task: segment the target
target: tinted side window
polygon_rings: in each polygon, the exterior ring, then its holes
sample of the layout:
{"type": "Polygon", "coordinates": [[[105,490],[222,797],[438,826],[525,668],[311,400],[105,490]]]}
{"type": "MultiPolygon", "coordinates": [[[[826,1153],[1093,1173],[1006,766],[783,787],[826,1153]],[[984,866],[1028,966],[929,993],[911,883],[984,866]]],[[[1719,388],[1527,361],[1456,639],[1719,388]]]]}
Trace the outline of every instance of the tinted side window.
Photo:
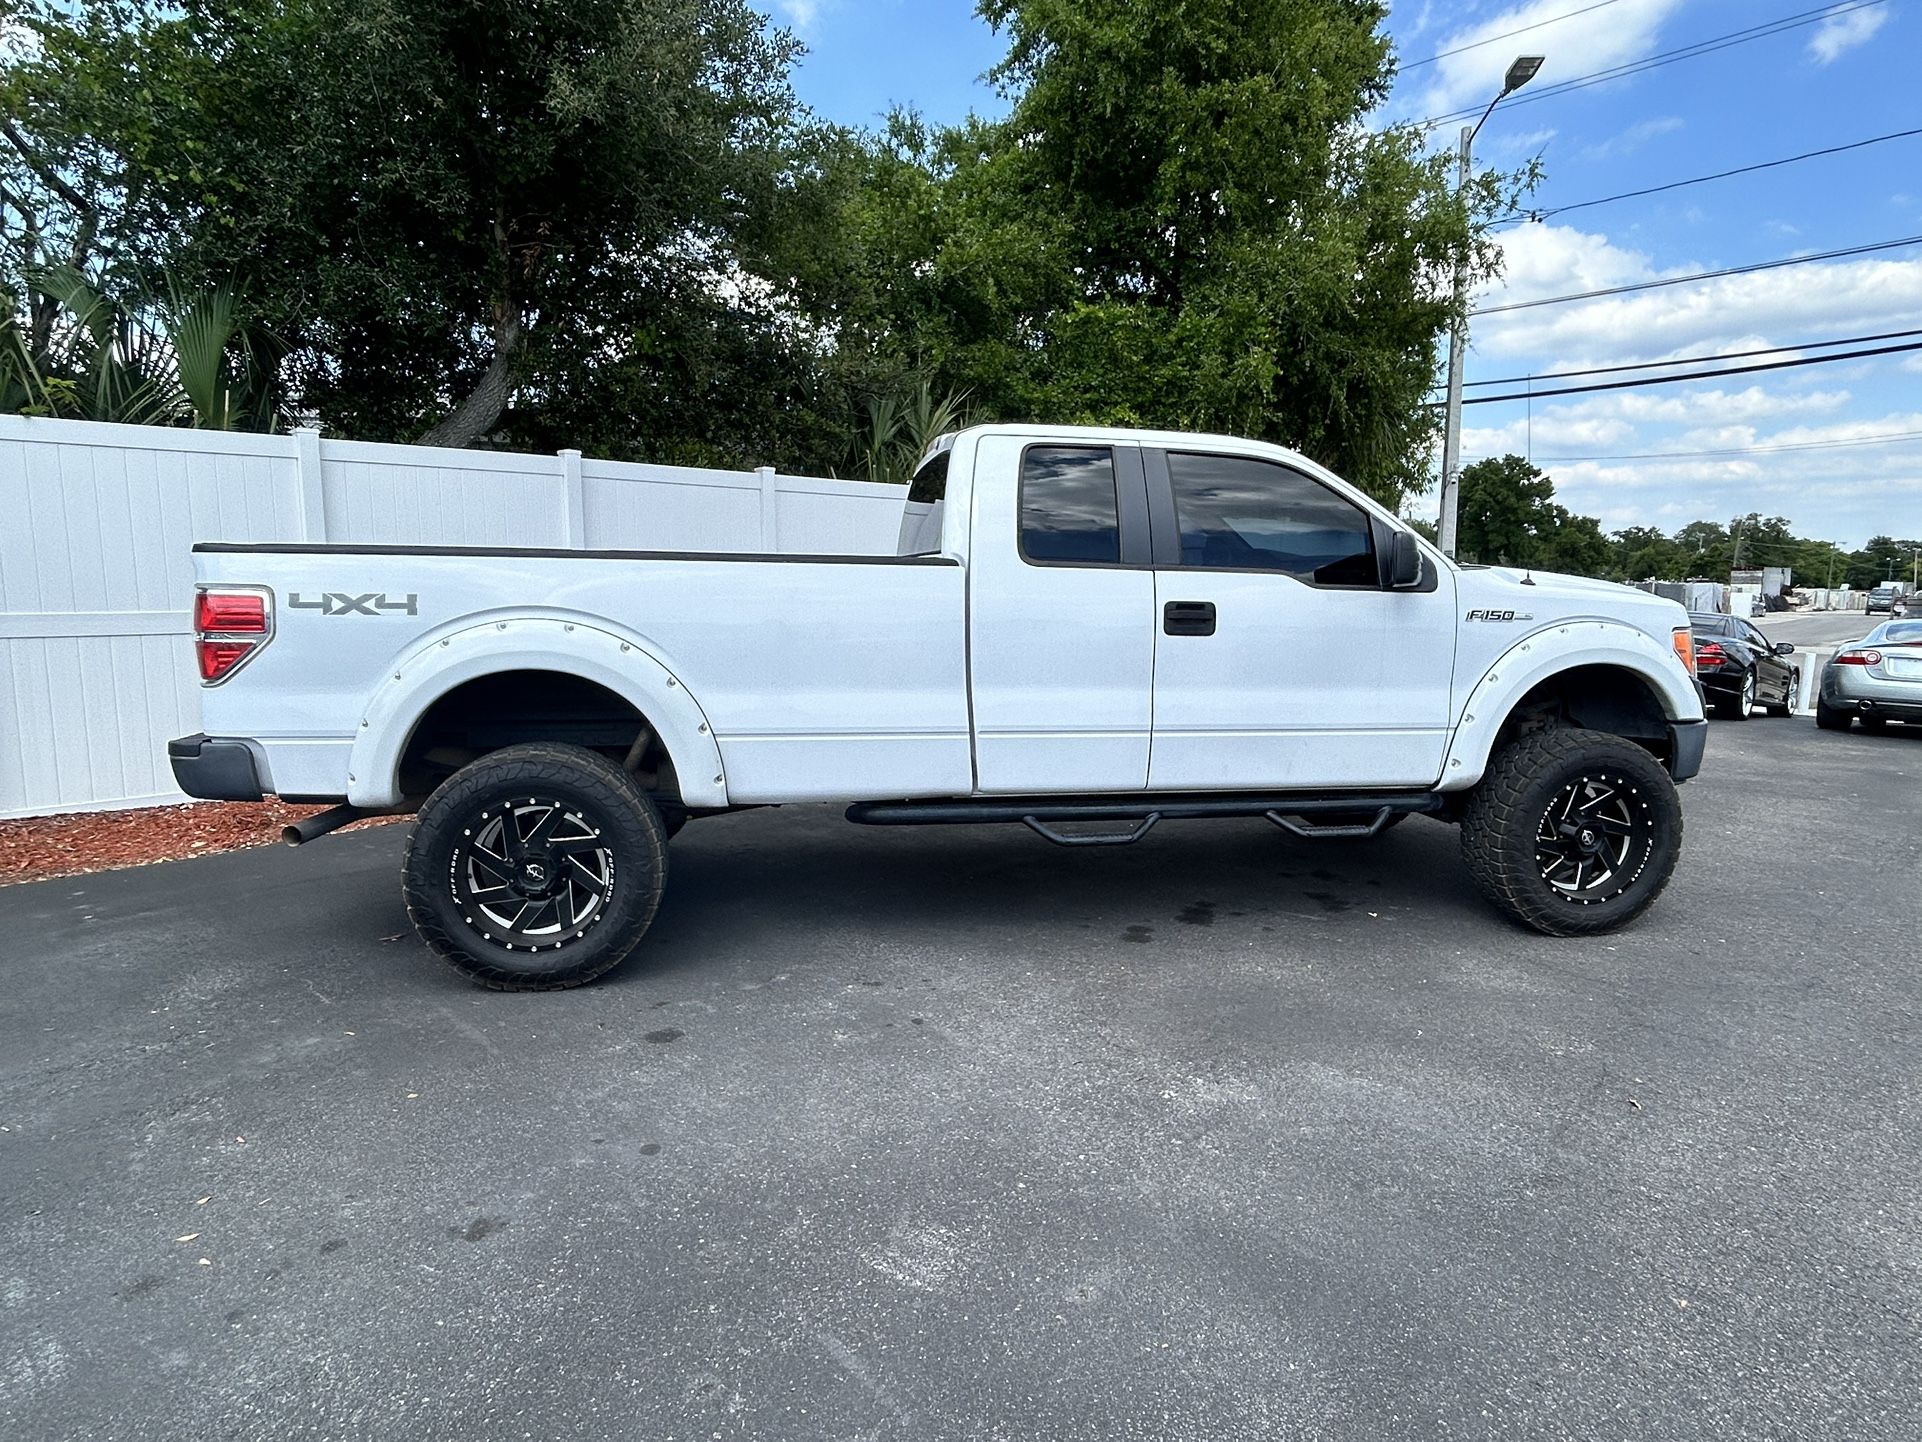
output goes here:
{"type": "Polygon", "coordinates": [[[1038,562],[1118,563],[1120,558],[1119,524],[1114,459],[1109,448],[1033,446],[1024,453],[1020,482],[1020,544],[1023,557],[1038,562]]]}
{"type": "Polygon", "coordinates": [[[1280,570],[1312,584],[1378,586],[1379,580],[1367,513],[1307,476],[1277,464],[1245,457],[1172,453],[1167,456],[1184,566],[1280,570]]]}
{"type": "Polygon", "coordinates": [[[928,459],[917,471],[912,478],[908,499],[910,503],[936,503],[944,501],[950,463],[953,452],[951,447],[928,459]]]}

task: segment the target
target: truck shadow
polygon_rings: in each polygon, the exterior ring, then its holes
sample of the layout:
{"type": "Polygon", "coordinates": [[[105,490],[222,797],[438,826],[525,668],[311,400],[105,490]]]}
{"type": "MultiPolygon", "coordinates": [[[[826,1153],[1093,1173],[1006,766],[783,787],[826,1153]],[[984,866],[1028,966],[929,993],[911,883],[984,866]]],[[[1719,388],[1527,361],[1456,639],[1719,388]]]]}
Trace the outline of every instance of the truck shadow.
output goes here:
{"type": "Polygon", "coordinates": [[[1258,821],[1167,822],[1134,846],[1074,849],[1051,846],[1018,825],[896,828],[853,827],[828,808],[789,808],[695,822],[674,844],[666,901],[633,971],[652,975],[700,965],[703,955],[789,948],[803,929],[813,947],[841,942],[861,948],[1051,949],[1069,945],[1195,943],[1211,933],[1268,935],[1284,946],[1312,933],[1318,946],[1337,943],[1343,926],[1421,913],[1426,924],[1508,930],[1481,902],[1460,860],[1456,828],[1416,817],[1389,833],[1363,841],[1305,841],[1258,821]]]}

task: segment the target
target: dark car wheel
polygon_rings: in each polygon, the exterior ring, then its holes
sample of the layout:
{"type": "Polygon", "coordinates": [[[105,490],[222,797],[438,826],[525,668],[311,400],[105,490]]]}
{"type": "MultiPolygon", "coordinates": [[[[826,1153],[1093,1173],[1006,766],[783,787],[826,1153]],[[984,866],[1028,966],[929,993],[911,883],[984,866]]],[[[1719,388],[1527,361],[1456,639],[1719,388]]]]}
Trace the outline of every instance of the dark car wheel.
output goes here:
{"type": "Polygon", "coordinates": [[[1848,730],[1853,714],[1844,709],[1832,707],[1824,700],[1818,699],[1816,714],[1816,723],[1819,729],[1834,730],[1848,730]]]}
{"type": "Polygon", "coordinates": [[[1512,742],[1492,759],[1485,777],[1469,798],[1462,817],[1463,858],[1479,887],[1490,900],[1522,924],[1549,935],[1568,936],[1608,932],[1639,916],[1663,890],[1681,851],[1682,815],[1673,780],[1650,752],[1628,740],[1603,733],[1570,729],[1540,732],[1512,742]]]}
{"type": "Polygon", "coordinates": [[[647,930],[659,905],[667,869],[666,829],[653,802],[618,765],[585,748],[543,743],[509,747],[483,757],[450,777],[422,806],[403,863],[403,888],[410,918],[427,946],[469,979],[496,990],[546,990],[578,986],[601,975],[625,958],[647,930]]]}
{"type": "Polygon", "coordinates": [[[1755,704],[1757,687],[1757,677],[1755,668],[1751,667],[1743,673],[1737,692],[1717,701],[1717,714],[1725,719],[1738,720],[1748,720],[1755,704]]]}
{"type": "Polygon", "coordinates": [[[1782,702],[1765,704],[1765,711],[1770,717],[1785,718],[1791,716],[1800,688],[1800,670],[1791,670],[1785,686],[1782,702]]]}

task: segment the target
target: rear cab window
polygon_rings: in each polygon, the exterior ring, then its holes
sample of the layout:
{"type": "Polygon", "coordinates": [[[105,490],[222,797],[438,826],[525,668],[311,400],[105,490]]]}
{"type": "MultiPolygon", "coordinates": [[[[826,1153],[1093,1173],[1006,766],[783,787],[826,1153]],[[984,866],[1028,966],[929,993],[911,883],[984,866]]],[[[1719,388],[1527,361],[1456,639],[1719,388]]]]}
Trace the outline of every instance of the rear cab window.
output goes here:
{"type": "Polygon", "coordinates": [[[1119,564],[1121,560],[1120,519],[1114,453],[1109,447],[1034,445],[1024,451],[1019,482],[1019,545],[1022,558],[1035,564],[1119,564]]]}

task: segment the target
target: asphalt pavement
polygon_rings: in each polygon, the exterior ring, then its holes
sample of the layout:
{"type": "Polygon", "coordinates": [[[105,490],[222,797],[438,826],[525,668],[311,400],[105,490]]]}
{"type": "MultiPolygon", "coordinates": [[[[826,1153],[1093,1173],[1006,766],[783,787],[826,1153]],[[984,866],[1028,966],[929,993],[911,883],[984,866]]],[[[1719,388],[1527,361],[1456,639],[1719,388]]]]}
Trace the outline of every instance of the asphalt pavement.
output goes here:
{"type": "Polygon", "coordinates": [[[1774,641],[1792,641],[1798,647],[1827,650],[1862,637],[1890,617],[1882,614],[1870,617],[1861,612],[1779,612],[1753,618],[1754,624],[1774,641]]]}
{"type": "Polygon", "coordinates": [[[1553,942],[1516,930],[1472,894],[1451,828],[1420,818],[1371,843],[1301,842],[1258,822],[1168,823],[1130,850],[1060,851],[1019,829],[861,830],[816,807],[697,821],[675,844],[666,906],[645,948],[601,985],[558,995],[477,992],[433,961],[408,933],[397,888],[398,828],[0,892],[0,1437],[47,1438],[1222,1439],[1904,1439],[1922,1414],[1922,727],[1875,737],[1762,718],[1713,725],[1705,774],[1686,788],[1686,855],[1666,896],[1637,927],[1609,938],[1553,942]]]}

